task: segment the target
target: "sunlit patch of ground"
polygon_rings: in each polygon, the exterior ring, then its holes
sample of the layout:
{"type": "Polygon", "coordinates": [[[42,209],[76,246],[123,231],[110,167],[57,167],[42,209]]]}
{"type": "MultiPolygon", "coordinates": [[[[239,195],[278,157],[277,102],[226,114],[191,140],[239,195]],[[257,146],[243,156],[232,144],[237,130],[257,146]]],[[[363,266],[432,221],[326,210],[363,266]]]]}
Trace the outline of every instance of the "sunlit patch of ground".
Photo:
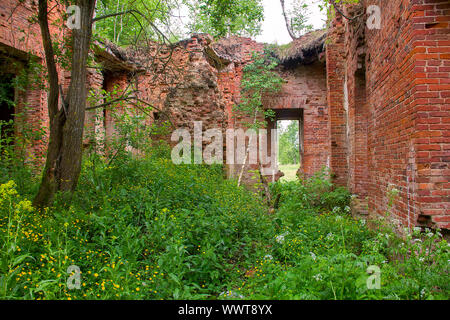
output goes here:
{"type": "Polygon", "coordinates": [[[279,165],[279,170],[283,172],[285,175],[279,180],[283,182],[291,181],[295,181],[297,178],[296,173],[299,168],[299,165],[297,164],[291,164],[289,165],[279,165]]]}

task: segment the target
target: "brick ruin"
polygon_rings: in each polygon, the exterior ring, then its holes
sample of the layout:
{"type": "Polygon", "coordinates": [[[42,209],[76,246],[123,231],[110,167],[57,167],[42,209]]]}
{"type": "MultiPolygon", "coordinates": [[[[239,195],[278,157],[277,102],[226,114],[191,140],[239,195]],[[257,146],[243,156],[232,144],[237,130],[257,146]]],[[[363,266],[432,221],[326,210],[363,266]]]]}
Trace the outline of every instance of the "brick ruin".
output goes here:
{"type": "MultiPolygon", "coordinates": [[[[352,206],[355,214],[361,216],[381,214],[388,209],[389,190],[395,188],[400,192],[392,207],[393,216],[403,227],[424,226],[450,230],[450,2],[435,0],[363,0],[358,4],[343,7],[347,16],[356,16],[370,5],[378,5],[381,9],[381,29],[367,28],[365,16],[349,21],[337,13],[328,31],[317,31],[301,37],[277,54],[281,61],[277,70],[285,82],[279,95],[264,97],[264,107],[275,110],[276,120],[300,120],[301,172],[308,176],[325,167],[331,168],[336,184],[348,187],[356,197],[352,206]]],[[[232,108],[240,102],[240,83],[245,65],[251,62],[251,52],[264,50],[264,45],[247,38],[233,37],[216,41],[204,34],[197,34],[188,39],[169,46],[154,45],[138,51],[127,51],[108,43],[98,43],[93,53],[97,66],[89,69],[87,85],[93,92],[123,90],[133,85],[139,98],[156,107],[148,121],[149,125],[167,116],[175,127],[192,127],[194,121],[204,121],[203,129],[214,128],[226,129],[240,127],[232,108]]],[[[3,80],[18,74],[32,56],[39,64],[44,65],[43,52],[38,24],[29,22],[31,17],[37,10],[37,3],[33,1],[3,0],[0,4],[0,75],[3,80]]],[[[14,93],[16,108],[15,112],[2,110],[2,119],[13,113],[25,112],[26,120],[38,130],[48,127],[45,89],[31,87],[14,93]]],[[[86,132],[108,137],[114,132],[114,122],[109,113],[110,108],[89,110],[86,120],[86,132]]],[[[45,137],[35,142],[31,150],[34,155],[43,156],[47,142],[45,137]]],[[[67,89],[68,72],[59,68],[63,89],[67,89]]],[[[54,37],[62,38],[67,31],[52,25],[54,37]]],[[[62,14],[57,6],[50,16],[53,21],[62,14]]],[[[228,167],[228,176],[236,176],[236,168],[228,167]]],[[[276,122],[269,122],[269,128],[274,127],[276,122]]],[[[245,179],[249,179],[248,169],[245,179]]]]}

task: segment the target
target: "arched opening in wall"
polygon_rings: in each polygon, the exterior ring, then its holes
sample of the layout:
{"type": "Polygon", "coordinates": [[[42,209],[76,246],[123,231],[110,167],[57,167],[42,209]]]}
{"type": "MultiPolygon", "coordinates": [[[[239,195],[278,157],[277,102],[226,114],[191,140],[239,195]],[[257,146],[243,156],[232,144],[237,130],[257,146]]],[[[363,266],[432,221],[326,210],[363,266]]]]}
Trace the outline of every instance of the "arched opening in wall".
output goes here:
{"type": "Polygon", "coordinates": [[[277,129],[278,153],[278,165],[279,169],[284,175],[281,179],[281,181],[293,181],[297,179],[297,175],[299,171],[301,172],[303,168],[303,142],[304,138],[303,131],[303,109],[283,109],[281,110],[275,110],[275,119],[271,126],[277,129]]]}

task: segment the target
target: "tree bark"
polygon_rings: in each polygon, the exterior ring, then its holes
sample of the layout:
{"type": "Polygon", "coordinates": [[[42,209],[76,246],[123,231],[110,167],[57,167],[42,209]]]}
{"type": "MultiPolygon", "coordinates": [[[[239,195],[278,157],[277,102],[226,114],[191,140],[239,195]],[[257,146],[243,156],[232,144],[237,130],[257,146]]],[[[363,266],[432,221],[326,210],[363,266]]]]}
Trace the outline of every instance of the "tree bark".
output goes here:
{"type": "Polygon", "coordinates": [[[72,30],[72,42],[71,46],[72,54],[71,79],[67,96],[63,101],[63,108],[58,108],[59,96],[59,86],[57,70],[48,23],[48,11],[47,0],[39,0],[39,11],[38,18],[41,30],[46,60],[49,76],[49,88],[48,109],[50,121],[50,136],[46,162],[40,187],[33,203],[36,207],[45,207],[51,205],[55,195],[59,191],[72,193],[76,187],[81,170],[82,144],[87,94],[86,82],[87,70],[87,61],[92,35],[93,18],[96,0],[79,0],[75,3],[81,8],[81,28],[72,30]]]}
{"type": "Polygon", "coordinates": [[[281,5],[282,9],[282,13],[285,20],[287,30],[290,36],[293,40],[296,40],[297,38],[291,28],[287,14],[285,8],[285,0],[280,0],[281,5]]]}

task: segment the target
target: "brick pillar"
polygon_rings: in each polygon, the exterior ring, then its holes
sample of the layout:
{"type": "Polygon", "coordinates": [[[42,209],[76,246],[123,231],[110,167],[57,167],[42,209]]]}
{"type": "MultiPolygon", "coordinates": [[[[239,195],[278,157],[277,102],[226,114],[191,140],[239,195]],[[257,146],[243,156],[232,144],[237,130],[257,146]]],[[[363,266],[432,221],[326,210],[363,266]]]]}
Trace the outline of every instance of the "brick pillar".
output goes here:
{"type": "Polygon", "coordinates": [[[416,199],[419,209],[417,221],[420,225],[450,229],[450,93],[450,3],[446,1],[427,1],[423,0],[414,2],[412,9],[414,13],[413,49],[415,66],[414,71],[414,106],[416,114],[414,136],[414,145],[411,149],[411,156],[416,159],[412,169],[417,170],[415,185],[417,189],[416,199]]]}
{"type": "Polygon", "coordinates": [[[346,127],[346,112],[344,106],[344,59],[343,55],[344,49],[344,29],[341,15],[338,16],[333,22],[329,37],[329,42],[326,47],[327,67],[327,85],[328,95],[327,95],[330,117],[329,125],[331,141],[331,159],[330,163],[331,169],[335,177],[335,183],[343,186],[347,185],[348,175],[347,150],[346,127]]]}

